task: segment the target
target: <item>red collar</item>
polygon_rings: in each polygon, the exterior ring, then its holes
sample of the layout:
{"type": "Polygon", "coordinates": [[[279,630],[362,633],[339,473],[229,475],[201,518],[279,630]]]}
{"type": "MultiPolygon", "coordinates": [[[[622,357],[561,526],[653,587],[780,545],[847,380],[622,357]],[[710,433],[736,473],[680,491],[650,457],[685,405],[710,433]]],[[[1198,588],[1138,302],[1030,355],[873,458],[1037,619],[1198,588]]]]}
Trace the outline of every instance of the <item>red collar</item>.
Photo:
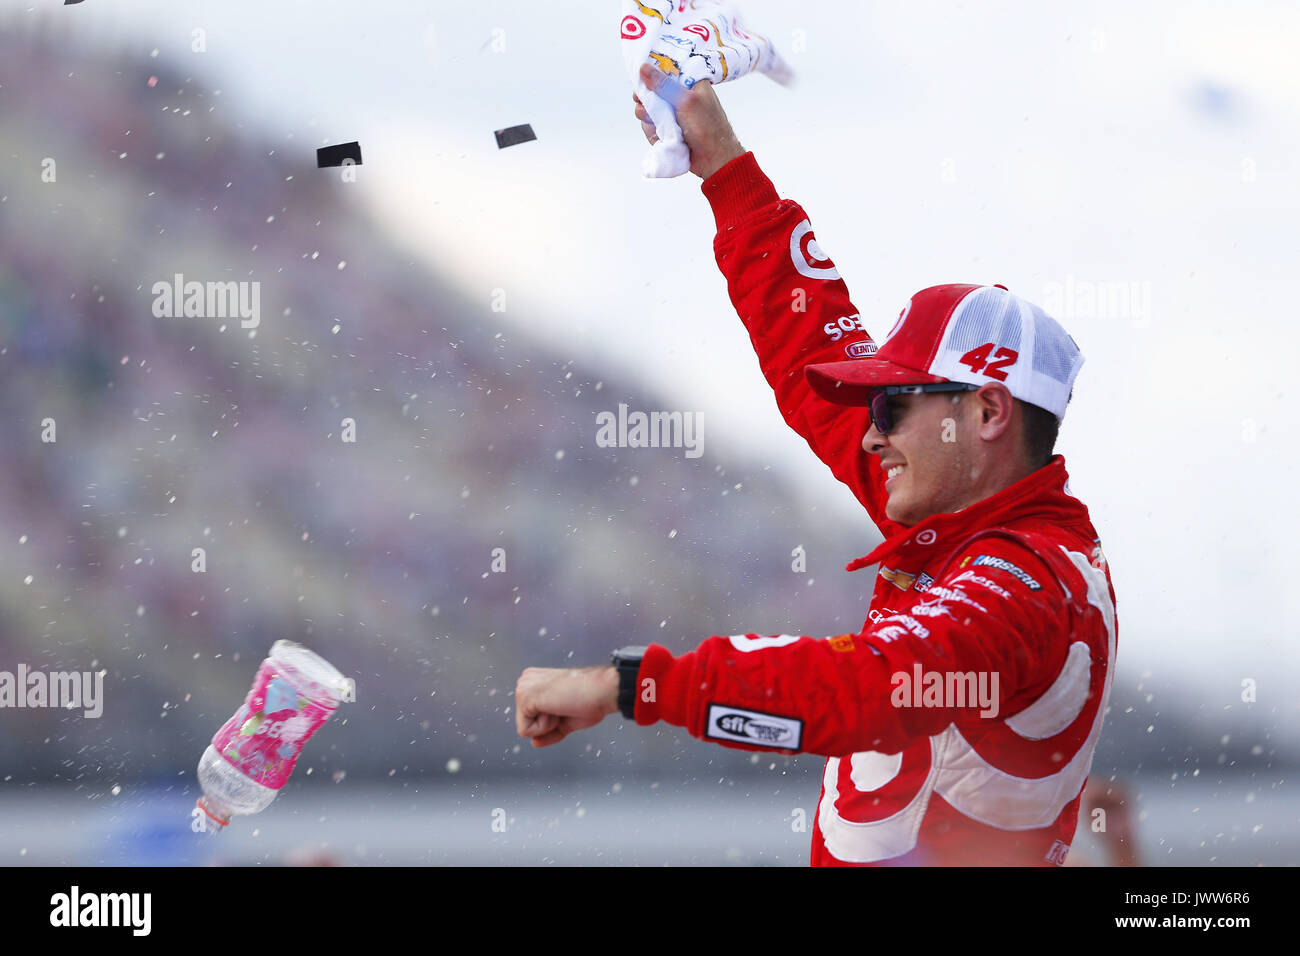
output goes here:
{"type": "Polygon", "coordinates": [[[1012,485],[958,512],[937,514],[906,528],[884,541],[868,554],[849,563],[845,570],[853,571],[876,563],[883,557],[910,545],[954,545],[981,530],[1001,526],[1012,520],[1033,516],[1056,525],[1088,524],[1090,520],[1086,506],[1068,491],[1068,476],[1063,456],[1056,455],[1051,462],[1012,485]]]}

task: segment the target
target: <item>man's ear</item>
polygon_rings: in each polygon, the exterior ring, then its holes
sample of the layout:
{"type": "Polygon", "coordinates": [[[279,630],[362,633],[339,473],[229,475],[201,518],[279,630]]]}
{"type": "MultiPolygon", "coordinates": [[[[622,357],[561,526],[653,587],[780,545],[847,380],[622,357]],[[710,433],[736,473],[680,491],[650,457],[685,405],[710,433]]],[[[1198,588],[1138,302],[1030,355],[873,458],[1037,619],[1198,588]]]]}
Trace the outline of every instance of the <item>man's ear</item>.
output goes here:
{"type": "Polygon", "coordinates": [[[1010,428],[1015,406],[1015,399],[1003,385],[990,383],[981,387],[973,393],[972,399],[978,413],[979,436],[985,440],[995,440],[1010,428]]]}

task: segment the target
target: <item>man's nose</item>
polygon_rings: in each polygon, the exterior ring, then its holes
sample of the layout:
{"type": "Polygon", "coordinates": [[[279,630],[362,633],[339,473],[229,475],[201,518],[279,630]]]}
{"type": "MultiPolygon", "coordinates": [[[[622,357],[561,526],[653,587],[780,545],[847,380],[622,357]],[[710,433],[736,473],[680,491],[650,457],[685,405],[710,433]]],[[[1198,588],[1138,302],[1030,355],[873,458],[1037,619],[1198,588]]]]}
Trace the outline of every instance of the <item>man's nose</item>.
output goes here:
{"type": "Polygon", "coordinates": [[[862,442],[862,446],[865,451],[871,454],[881,454],[888,443],[887,437],[881,434],[872,421],[865,434],[862,442]]]}

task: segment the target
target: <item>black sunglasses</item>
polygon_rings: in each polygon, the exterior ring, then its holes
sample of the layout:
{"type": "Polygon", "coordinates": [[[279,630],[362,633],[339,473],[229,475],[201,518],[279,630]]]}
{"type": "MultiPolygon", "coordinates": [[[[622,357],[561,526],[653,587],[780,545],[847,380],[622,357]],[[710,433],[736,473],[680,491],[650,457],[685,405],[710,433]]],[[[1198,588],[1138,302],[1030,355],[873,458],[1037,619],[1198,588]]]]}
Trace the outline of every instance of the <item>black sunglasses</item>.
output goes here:
{"type": "Polygon", "coordinates": [[[882,435],[888,435],[896,425],[889,407],[888,398],[902,394],[915,394],[977,390],[980,386],[966,383],[944,382],[940,383],[917,385],[885,386],[872,390],[869,401],[870,418],[877,431],[882,435]]]}

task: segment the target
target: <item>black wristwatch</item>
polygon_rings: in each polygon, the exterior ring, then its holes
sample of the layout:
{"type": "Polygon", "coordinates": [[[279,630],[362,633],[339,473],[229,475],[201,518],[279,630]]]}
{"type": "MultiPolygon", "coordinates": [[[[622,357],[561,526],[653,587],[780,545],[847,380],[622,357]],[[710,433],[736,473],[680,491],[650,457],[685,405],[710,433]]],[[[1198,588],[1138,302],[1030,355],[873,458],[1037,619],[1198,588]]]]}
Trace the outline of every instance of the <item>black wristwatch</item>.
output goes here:
{"type": "Polygon", "coordinates": [[[628,646],[612,652],[612,662],[618,671],[619,679],[618,705],[621,713],[627,720],[635,720],[637,678],[642,660],[647,650],[647,646],[628,646]]]}

